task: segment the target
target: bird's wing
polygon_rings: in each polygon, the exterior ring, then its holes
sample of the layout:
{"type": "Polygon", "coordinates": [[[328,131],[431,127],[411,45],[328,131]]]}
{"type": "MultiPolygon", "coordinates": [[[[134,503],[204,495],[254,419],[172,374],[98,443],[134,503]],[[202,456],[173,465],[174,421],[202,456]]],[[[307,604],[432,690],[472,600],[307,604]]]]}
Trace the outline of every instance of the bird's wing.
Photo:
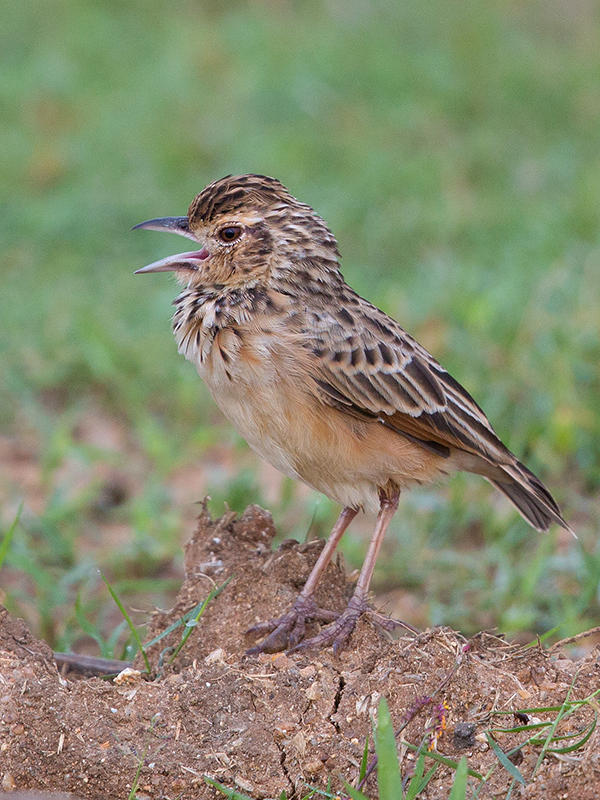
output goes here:
{"type": "Polygon", "coordinates": [[[513,457],[497,436],[483,412],[467,391],[420,345],[391,318],[357,295],[351,294],[348,302],[328,311],[310,314],[303,332],[304,344],[310,354],[315,388],[322,402],[357,416],[376,418],[388,427],[445,455],[453,448],[476,454],[493,463],[510,463],[513,457]]]}
{"type": "Polygon", "coordinates": [[[417,342],[392,319],[345,287],[345,292],[333,308],[318,313],[306,310],[306,326],[302,331],[303,342],[309,354],[312,389],[324,403],[342,410],[352,416],[379,420],[385,426],[443,456],[460,451],[460,467],[484,475],[509,498],[528,522],[540,530],[546,530],[553,521],[572,532],[552,496],[537,477],[514,457],[498,438],[482,410],[464,388],[417,342]]]}

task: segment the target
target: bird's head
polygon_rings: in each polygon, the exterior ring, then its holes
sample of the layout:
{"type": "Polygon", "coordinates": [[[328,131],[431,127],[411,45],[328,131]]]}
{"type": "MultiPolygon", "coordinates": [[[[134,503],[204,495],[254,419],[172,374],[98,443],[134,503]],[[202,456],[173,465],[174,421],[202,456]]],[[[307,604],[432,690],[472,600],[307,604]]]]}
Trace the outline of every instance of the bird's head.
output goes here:
{"type": "Polygon", "coordinates": [[[289,269],[303,261],[316,259],[336,267],[338,255],[336,240],[324,222],[310,207],[296,200],[278,180],[260,175],[249,174],[235,177],[229,176],[212,183],[193,199],[186,216],[151,219],[136,225],[134,229],[160,230],[178,234],[199,243],[199,249],[173,255],[138,269],[135,274],[166,271],[175,272],[177,279],[185,286],[239,288],[267,283],[276,265],[287,264],[289,269]]]}

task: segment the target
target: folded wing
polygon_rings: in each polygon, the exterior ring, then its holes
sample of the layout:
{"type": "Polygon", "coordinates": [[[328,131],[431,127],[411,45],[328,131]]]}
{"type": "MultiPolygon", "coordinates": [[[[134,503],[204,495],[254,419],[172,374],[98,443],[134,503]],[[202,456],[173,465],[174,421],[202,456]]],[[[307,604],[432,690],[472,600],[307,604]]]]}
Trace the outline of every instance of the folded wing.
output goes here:
{"type": "Polygon", "coordinates": [[[313,359],[315,390],[323,403],[336,407],[354,416],[379,420],[383,425],[443,456],[458,455],[462,468],[484,475],[511,500],[531,525],[544,531],[553,521],[569,529],[552,497],[539,480],[501,442],[482,410],[467,391],[417,342],[392,319],[357,295],[351,294],[351,303],[311,318],[303,332],[304,342],[313,359]]]}

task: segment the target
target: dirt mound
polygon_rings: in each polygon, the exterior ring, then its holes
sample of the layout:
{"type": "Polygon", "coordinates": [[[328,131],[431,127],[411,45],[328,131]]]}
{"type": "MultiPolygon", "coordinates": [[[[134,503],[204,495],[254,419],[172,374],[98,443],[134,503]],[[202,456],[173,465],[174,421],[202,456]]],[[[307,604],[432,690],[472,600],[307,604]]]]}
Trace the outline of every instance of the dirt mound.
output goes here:
{"type": "MultiPolygon", "coordinates": [[[[127,798],[139,767],[138,798],[213,798],[219,795],[203,781],[205,774],[255,797],[302,797],[307,784],[324,788],[331,777],[333,788],[341,791],[344,780],[354,783],[380,696],[386,696],[396,728],[406,724],[399,737],[403,774],[411,771],[416,759],[410,746],[423,744],[456,761],[466,754],[471,769],[485,775],[495,767],[478,797],[505,796],[512,779],[485,737],[491,727],[509,728],[557,718],[557,712],[526,712],[532,708],[561,706],[570,691],[570,699],[586,698],[600,686],[600,668],[593,654],[577,663],[561,653],[551,655],[538,647],[524,649],[485,633],[468,641],[450,630],[436,630],[392,640],[365,621],[360,623],[347,650],[337,659],[329,652],[251,657],[243,655],[249,644],[244,632],[254,622],[281,614],[296,597],[323,544],[284,542],[275,553],[270,548],[275,531],[269,513],[252,506],[239,518],[231,513],[214,522],[204,508],[196,532],[186,548],[186,577],[174,609],[153,615],[151,637],[162,632],[232,575],[227,587],[211,603],[171,666],[169,647],[181,641],[181,625],[149,649],[153,680],[134,675],[116,682],[59,675],[50,649],[33,638],[22,622],[0,612],[0,775],[2,790],[43,789],[74,793],[85,798],[127,798]],[[511,712],[525,709],[524,717],[511,712]]],[[[537,798],[575,797],[586,800],[599,797],[600,765],[598,730],[594,730],[586,741],[570,752],[548,754],[532,777],[542,744],[532,742],[510,757],[528,783],[515,786],[512,797],[537,798]]],[[[342,609],[350,587],[340,563],[329,567],[317,598],[319,605],[342,609]]],[[[555,734],[580,736],[593,729],[594,704],[585,704],[557,727],[555,734]]],[[[427,789],[426,798],[447,798],[453,770],[441,765],[427,789]]],[[[527,739],[527,733],[496,733],[494,738],[504,751],[527,739]]],[[[376,782],[371,776],[364,791],[376,798],[376,782]]]]}

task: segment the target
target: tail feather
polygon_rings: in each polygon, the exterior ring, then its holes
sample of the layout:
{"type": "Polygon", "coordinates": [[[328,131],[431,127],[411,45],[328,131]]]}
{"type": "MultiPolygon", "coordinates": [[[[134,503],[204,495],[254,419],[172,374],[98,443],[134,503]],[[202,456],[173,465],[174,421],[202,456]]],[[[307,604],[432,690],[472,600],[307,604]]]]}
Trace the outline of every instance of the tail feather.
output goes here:
{"type": "Polygon", "coordinates": [[[537,477],[519,461],[515,459],[514,464],[501,464],[503,477],[490,478],[490,482],[504,494],[515,506],[526,520],[535,528],[542,531],[547,530],[553,522],[574,534],[573,530],[564,519],[557,504],[547,489],[537,477]],[[506,481],[502,478],[506,475],[506,481]]]}

